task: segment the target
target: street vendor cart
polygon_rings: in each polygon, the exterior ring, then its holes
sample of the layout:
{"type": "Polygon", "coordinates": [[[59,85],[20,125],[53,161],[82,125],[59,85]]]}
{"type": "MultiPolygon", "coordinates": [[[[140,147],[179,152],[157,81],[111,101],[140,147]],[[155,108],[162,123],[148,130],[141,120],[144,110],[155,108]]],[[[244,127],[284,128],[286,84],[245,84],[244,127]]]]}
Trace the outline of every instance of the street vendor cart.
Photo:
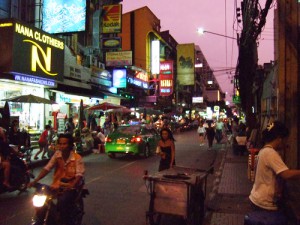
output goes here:
{"type": "Polygon", "coordinates": [[[208,174],[213,172],[213,166],[207,170],[203,170],[174,166],[173,168],[159,172],[153,175],[149,175],[145,176],[147,186],[150,197],[149,209],[146,213],[146,218],[149,225],[157,225],[161,224],[161,219],[163,215],[179,216],[183,218],[187,225],[201,225],[204,218],[204,203],[206,192],[206,183],[208,174]]]}

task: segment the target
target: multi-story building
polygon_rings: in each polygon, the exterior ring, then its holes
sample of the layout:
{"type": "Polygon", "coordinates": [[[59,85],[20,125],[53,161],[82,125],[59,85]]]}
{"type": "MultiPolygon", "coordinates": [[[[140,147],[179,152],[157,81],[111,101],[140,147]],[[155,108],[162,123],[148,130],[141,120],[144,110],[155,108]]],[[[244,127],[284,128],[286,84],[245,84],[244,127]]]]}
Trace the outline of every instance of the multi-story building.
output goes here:
{"type": "Polygon", "coordinates": [[[160,32],[160,21],[148,7],[143,7],[123,14],[122,19],[122,33],[119,34],[122,40],[122,51],[132,51],[132,66],[128,67],[128,86],[125,91],[137,94],[139,100],[137,104],[143,107],[152,107],[160,109],[168,108],[172,108],[172,102],[175,103],[174,87],[175,87],[174,81],[176,64],[176,49],[177,43],[175,39],[170,35],[168,31],[160,32]],[[169,62],[170,71],[168,73],[172,79],[168,78],[162,78],[161,71],[162,70],[161,65],[165,62],[169,62]],[[140,84],[148,83],[148,85],[140,85],[140,84]]]}

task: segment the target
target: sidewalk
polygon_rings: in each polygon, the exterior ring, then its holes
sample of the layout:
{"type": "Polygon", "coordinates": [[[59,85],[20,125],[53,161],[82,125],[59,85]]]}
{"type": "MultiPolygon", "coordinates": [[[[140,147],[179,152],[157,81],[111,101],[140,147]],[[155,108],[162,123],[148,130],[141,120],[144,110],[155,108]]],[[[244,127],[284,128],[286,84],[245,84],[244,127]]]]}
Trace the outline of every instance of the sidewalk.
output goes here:
{"type": "Polygon", "coordinates": [[[244,216],[247,212],[251,211],[248,199],[252,186],[252,182],[247,178],[247,171],[248,155],[240,156],[233,155],[232,149],[230,145],[227,145],[226,153],[222,161],[219,169],[215,167],[215,175],[214,186],[213,191],[209,194],[208,198],[207,211],[207,217],[204,225],[244,225],[244,216]]]}

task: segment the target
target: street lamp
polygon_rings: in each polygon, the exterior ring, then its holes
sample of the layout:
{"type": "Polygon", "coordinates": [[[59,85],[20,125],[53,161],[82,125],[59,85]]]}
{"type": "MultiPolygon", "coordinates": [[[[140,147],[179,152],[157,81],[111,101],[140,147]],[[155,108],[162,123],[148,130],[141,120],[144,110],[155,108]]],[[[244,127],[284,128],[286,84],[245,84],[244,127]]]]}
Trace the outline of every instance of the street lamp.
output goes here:
{"type": "Polygon", "coordinates": [[[201,35],[203,35],[205,33],[209,33],[215,35],[220,36],[231,39],[237,40],[237,38],[232,37],[221,34],[215,33],[216,32],[207,31],[202,28],[198,28],[197,33],[201,35]]]}

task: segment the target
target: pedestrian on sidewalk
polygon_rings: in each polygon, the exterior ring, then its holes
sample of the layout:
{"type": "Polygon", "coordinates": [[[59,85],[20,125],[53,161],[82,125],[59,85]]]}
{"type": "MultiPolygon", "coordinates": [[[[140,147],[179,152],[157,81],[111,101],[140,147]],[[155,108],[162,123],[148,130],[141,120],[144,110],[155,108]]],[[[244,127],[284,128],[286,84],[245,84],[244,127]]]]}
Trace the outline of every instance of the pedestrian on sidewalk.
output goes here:
{"type": "Polygon", "coordinates": [[[51,125],[47,125],[46,124],[45,129],[40,136],[38,143],[39,145],[39,151],[35,154],[34,159],[36,160],[40,158],[38,157],[41,152],[42,154],[42,159],[45,159],[46,157],[45,155],[48,151],[48,144],[49,146],[48,137],[48,133],[51,127],[49,126],[51,125]]]}
{"type": "Polygon", "coordinates": [[[212,126],[212,122],[210,121],[206,124],[208,124],[208,128],[207,126],[206,130],[204,138],[204,140],[207,136],[208,144],[208,150],[211,150],[212,149],[213,141],[215,137],[215,130],[212,126]]]}
{"type": "Polygon", "coordinates": [[[169,128],[162,128],[160,132],[161,139],[158,143],[157,149],[159,149],[159,151],[157,151],[157,154],[159,154],[161,158],[159,166],[159,171],[165,170],[171,168],[175,165],[175,146],[174,142],[175,140],[171,131],[169,128]]]}
{"type": "Polygon", "coordinates": [[[300,170],[289,169],[283,161],[279,153],[285,143],[284,139],[289,136],[289,132],[284,124],[278,121],[276,121],[269,124],[266,129],[262,133],[262,140],[264,145],[262,149],[259,151],[254,184],[249,198],[255,210],[274,210],[272,211],[280,210],[280,204],[282,201],[283,185],[283,181],[289,179],[300,179],[300,170]]]}
{"type": "Polygon", "coordinates": [[[224,128],[224,124],[222,120],[223,119],[219,119],[216,124],[216,128],[215,137],[217,141],[218,144],[220,144],[220,143],[223,138],[224,128]]]}
{"type": "Polygon", "coordinates": [[[197,131],[197,132],[199,136],[200,146],[203,146],[204,144],[204,138],[206,130],[205,129],[203,125],[203,123],[204,122],[200,121],[197,131]]]}

